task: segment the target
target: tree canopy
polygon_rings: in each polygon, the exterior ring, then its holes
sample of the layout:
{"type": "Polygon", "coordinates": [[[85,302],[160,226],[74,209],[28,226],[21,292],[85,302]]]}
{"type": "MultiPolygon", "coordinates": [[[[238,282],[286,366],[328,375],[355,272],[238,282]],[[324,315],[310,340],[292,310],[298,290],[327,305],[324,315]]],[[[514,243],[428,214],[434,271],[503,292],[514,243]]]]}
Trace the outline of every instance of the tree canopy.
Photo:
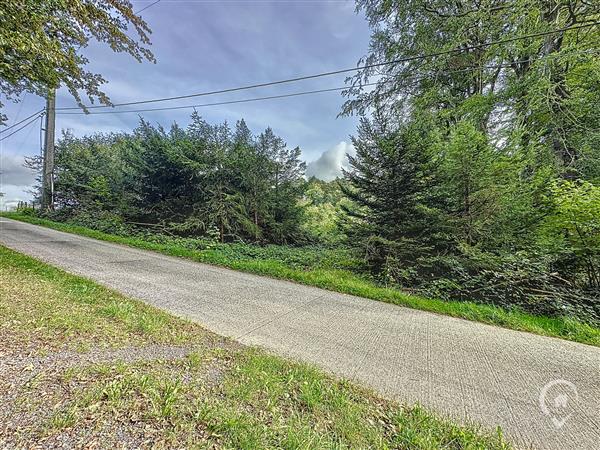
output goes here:
{"type": "Polygon", "coordinates": [[[362,62],[368,66],[352,78],[344,113],[364,116],[354,141],[357,152],[346,175],[346,192],[355,204],[348,211],[355,221],[351,231],[354,245],[362,251],[373,272],[381,279],[442,297],[467,298],[522,306],[547,313],[568,307],[600,311],[600,248],[597,221],[600,157],[599,89],[600,3],[573,0],[540,2],[520,1],[401,1],[357,0],[358,9],[364,11],[372,29],[370,50],[362,62]],[[363,86],[374,78],[377,85],[372,89],[363,86]]]}
{"type": "Polygon", "coordinates": [[[600,19],[600,3],[577,0],[556,0],[540,2],[525,0],[495,1],[403,1],[357,0],[357,8],[365,13],[372,29],[370,52],[362,61],[368,65],[385,64],[361,70],[352,80],[351,98],[345,105],[345,113],[364,112],[373,107],[406,121],[422,115],[433,116],[439,125],[447,129],[465,119],[477,126],[497,148],[507,151],[521,150],[535,152],[542,158],[553,158],[557,171],[566,176],[597,176],[598,158],[597,149],[600,142],[600,117],[596,112],[600,99],[597,87],[600,75],[600,35],[597,24],[600,19]],[[375,89],[364,90],[361,85],[377,76],[375,89]],[[439,55],[422,59],[410,59],[431,54],[439,55]]]}
{"type": "Polygon", "coordinates": [[[0,9],[0,89],[7,98],[14,98],[26,90],[44,96],[48,90],[64,85],[79,104],[83,106],[80,92],[84,92],[90,102],[111,103],[100,87],[105,81],[101,75],[88,71],[85,67],[88,62],[82,51],[92,39],[108,45],[114,52],[126,52],[139,61],[145,60],[154,61],[154,57],[148,47],[150,30],[147,24],[133,12],[131,3],[126,0],[54,0],[48,1],[26,0],[4,0],[0,9]],[[135,30],[136,38],[130,36],[129,29],[135,30]]]}
{"type": "Polygon", "coordinates": [[[184,236],[217,236],[221,242],[236,241],[295,243],[303,240],[304,233],[300,229],[302,210],[299,203],[305,188],[304,172],[306,164],[299,159],[300,148],[291,148],[269,128],[255,137],[241,119],[232,130],[227,123],[212,125],[203,120],[197,113],[193,113],[188,127],[184,129],[175,124],[169,130],[154,126],[142,120],[132,134],[101,134],[78,138],[66,132],[57,144],[55,192],[58,217],[97,224],[102,223],[114,231],[129,224],[184,236]]]}

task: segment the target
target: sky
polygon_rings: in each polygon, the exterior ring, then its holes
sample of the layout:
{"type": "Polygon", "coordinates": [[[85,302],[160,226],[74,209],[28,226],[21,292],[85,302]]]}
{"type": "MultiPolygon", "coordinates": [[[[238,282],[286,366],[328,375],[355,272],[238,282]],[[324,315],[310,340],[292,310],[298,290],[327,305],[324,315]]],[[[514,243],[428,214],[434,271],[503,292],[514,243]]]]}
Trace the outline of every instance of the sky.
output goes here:
{"type": "MultiPolygon", "coordinates": [[[[90,61],[88,68],[103,75],[108,82],[102,88],[114,103],[190,94],[276,80],[353,67],[368,50],[369,30],[364,17],[356,13],[353,1],[301,0],[246,1],[163,0],[140,13],[152,30],[152,50],[157,60],[156,64],[147,62],[139,63],[127,54],[115,54],[105,45],[92,43],[83,51],[90,61]]],[[[228,122],[232,125],[242,117],[256,135],[269,126],[292,147],[299,146],[308,165],[306,174],[329,180],[340,174],[340,167],[346,163],[345,154],[354,152],[349,138],[356,131],[356,117],[338,117],[344,99],[338,91],[318,94],[248,103],[198,108],[198,112],[210,123],[228,122]]],[[[39,121],[0,143],[0,191],[6,194],[0,201],[1,210],[31,198],[29,192],[37,174],[23,167],[23,157],[40,153],[40,126],[39,121]]],[[[199,98],[160,103],[146,107],[176,106],[235,100],[344,86],[346,74],[342,74],[289,84],[199,98]]],[[[96,132],[131,131],[140,120],[136,113],[94,115],[57,115],[57,137],[64,128],[79,136],[96,132]]],[[[25,94],[19,103],[3,101],[10,125],[43,108],[46,100],[32,94],[25,94]]],[[[186,126],[192,109],[141,113],[145,120],[168,127],[174,122],[186,126]]],[[[75,102],[63,88],[57,92],[57,107],[75,106],[75,102]]],[[[136,12],[154,1],[132,1],[136,12]]]]}

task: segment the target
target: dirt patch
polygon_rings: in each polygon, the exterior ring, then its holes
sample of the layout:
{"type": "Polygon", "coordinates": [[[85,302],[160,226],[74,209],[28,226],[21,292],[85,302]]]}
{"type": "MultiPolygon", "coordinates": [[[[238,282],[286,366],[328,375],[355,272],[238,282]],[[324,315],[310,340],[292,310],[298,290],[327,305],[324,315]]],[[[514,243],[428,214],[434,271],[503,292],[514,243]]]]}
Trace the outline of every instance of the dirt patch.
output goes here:
{"type": "MultiPolygon", "coordinates": [[[[70,426],[70,407],[78,393],[95,384],[99,380],[94,371],[101,367],[110,372],[112,366],[129,367],[139,364],[150,366],[158,365],[186,384],[193,378],[196,383],[199,377],[205,378],[207,386],[220,384],[226,369],[219,366],[218,358],[212,358],[213,351],[190,346],[149,345],[141,347],[128,347],[117,349],[96,349],[83,353],[60,351],[44,356],[27,355],[3,357],[0,361],[0,422],[0,449],[16,448],[139,448],[160,446],[164,436],[164,424],[155,427],[148,423],[132,421],[125,417],[107,418],[99,423],[82,418],[76,427],[70,426]],[[70,369],[76,374],[90,370],[90,376],[69,377],[70,369]],[[192,377],[186,368],[197,365],[192,377]],[[57,432],[48,431],[55,426],[57,432]]],[[[231,346],[227,341],[223,340],[216,347],[217,353],[231,346]]],[[[111,372],[106,378],[118,380],[122,376],[111,372]]]]}
{"type": "Polygon", "coordinates": [[[7,371],[37,371],[58,368],[64,369],[84,365],[107,363],[119,361],[124,363],[128,363],[146,360],[170,360],[183,358],[193,351],[193,347],[161,345],[150,345],[142,347],[128,347],[110,350],[102,349],[96,349],[83,353],[68,351],[59,351],[46,356],[16,356],[3,358],[0,362],[0,377],[7,371]]]}

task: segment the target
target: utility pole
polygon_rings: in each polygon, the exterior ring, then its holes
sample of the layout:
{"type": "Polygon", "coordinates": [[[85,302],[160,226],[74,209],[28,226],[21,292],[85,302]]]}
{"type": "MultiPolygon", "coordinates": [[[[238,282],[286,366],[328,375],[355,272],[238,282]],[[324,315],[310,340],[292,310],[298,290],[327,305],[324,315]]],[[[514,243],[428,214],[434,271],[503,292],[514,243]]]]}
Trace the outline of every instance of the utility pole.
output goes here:
{"type": "Polygon", "coordinates": [[[45,138],[43,158],[42,191],[42,202],[41,200],[42,211],[54,209],[54,160],[55,152],[54,148],[55,132],[55,89],[49,89],[46,102],[45,121],[45,138]]]}

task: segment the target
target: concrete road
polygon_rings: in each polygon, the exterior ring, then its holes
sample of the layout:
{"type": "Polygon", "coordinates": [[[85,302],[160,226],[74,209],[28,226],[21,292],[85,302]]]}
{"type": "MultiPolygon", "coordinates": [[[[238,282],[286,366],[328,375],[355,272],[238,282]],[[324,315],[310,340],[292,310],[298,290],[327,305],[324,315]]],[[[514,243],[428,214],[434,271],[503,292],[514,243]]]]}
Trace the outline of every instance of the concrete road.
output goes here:
{"type": "Polygon", "coordinates": [[[489,427],[501,426],[507,436],[521,448],[576,449],[600,449],[600,348],[518,332],[360,298],[187,261],[0,218],[0,243],[14,249],[93,280],[180,316],[194,320],[214,332],[300,360],[311,362],[331,372],[371,387],[385,396],[409,403],[418,402],[445,415],[474,421],[489,427]]]}

